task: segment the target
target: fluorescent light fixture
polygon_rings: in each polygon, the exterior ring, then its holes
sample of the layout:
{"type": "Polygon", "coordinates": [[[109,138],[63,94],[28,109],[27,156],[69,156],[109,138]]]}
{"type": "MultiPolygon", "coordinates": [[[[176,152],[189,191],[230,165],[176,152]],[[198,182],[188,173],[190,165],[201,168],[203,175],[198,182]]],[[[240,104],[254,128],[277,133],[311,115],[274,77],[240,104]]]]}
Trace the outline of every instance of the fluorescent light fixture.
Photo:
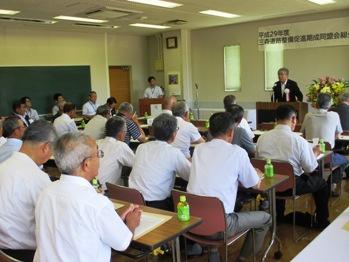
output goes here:
{"type": "Polygon", "coordinates": [[[332,4],[336,2],[335,0],[307,0],[313,3],[321,5],[332,4]]]}
{"type": "Polygon", "coordinates": [[[84,22],[97,23],[103,23],[108,22],[108,20],[104,20],[94,19],[78,17],[68,16],[59,15],[61,16],[57,16],[53,18],[56,19],[62,20],[77,21],[84,22]]]}
{"type": "Polygon", "coordinates": [[[20,11],[8,10],[0,9],[0,14],[3,15],[14,15],[20,13],[20,11]]]}
{"type": "Polygon", "coordinates": [[[152,24],[138,23],[133,23],[135,24],[130,24],[130,26],[138,27],[142,27],[156,29],[166,29],[171,27],[169,26],[156,25],[152,24]]]}
{"type": "Polygon", "coordinates": [[[162,7],[167,8],[173,8],[178,7],[183,5],[181,4],[180,4],[172,2],[165,1],[159,0],[128,0],[129,2],[133,2],[137,3],[150,5],[162,7]]]}
{"type": "Polygon", "coordinates": [[[206,11],[201,11],[198,13],[209,15],[222,17],[227,18],[231,18],[240,17],[240,15],[238,15],[230,13],[224,12],[213,10],[204,10],[206,11]]]}

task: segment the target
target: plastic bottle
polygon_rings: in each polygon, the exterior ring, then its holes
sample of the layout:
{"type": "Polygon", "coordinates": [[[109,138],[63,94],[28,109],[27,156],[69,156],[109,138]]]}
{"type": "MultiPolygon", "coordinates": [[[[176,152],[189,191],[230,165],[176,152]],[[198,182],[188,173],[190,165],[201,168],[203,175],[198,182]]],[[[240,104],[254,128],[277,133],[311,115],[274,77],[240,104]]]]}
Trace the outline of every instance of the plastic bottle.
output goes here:
{"type": "Polygon", "coordinates": [[[148,118],[148,113],[146,111],[144,114],[145,119],[146,118],[148,118]]]}
{"type": "Polygon", "coordinates": [[[325,142],[324,144],[324,139],[320,139],[319,141],[320,151],[321,153],[325,153],[326,149],[325,142]]]}
{"type": "Polygon", "coordinates": [[[209,128],[209,121],[208,119],[205,123],[205,128],[209,128]]]}
{"type": "Polygon", "coordinates": [[[92,185],[95,189],[97,193],[101,193],[102,191],[101,185],[98,179],[97,178],[93,178],[91,184],[92,182],[92,185]]]}
{"type": "Polygon", "coordinates": [[[84,120],[82,120],[80,125],[82,129],[84,129],[86,125],[84,120]]]}
{"type": "Polygon", "coordinates": [[[183,222],[191,220],[190,219],[190,210],[189,205],[186,200],[186,196],[182,195],[180,197],[180,201],[177,205],[177,212],[178,220],[183,222]]]}
{"type": "Polygon", "coordinates": [[[273,177],[274,175],[274,169],[270,159],[267,159],[267,161],[264,167],[264,175],[267,177],[273,177]]]}
{"type": "Polygon", "coordinates": [[[189,120],[192,121],[194,120],[194,115],[191,111],[189,114],[189,120]]]}

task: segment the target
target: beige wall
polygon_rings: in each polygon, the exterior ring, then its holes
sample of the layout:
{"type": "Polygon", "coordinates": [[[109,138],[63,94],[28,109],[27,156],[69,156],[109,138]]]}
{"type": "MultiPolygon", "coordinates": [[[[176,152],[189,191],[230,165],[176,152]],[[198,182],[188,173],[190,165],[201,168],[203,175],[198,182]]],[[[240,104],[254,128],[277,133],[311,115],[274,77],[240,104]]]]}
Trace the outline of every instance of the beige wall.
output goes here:
{"type": "MultiPolygon", "coordinates": [[[[145,81],[147,74],[147,45],[145,37],[118,35],[107,35],[103,33],[86,33],[25,29],[2,26],[0,28],[0,66],[65,65],[90,65],[91,69],[91,79],[92,89],[98,93],[98,103],[104,103],[109,94],[108,65],[130,65],[132,68],[132,86],[134,90],[132,94],[133,103],[138,100],[139,90],[144,88],[145,81]]],[[[69,98],[68,94],[64,95],[69,98]]]]}
{"type": "MultiPolygon", "coordinates": [[[[221,105],[223,97],[228,94],[233,94],[237,96],[239,101],[246,107],[254,107],[255,101],[269,101],[270,97],[270,93],[264,91],[264,53],[258,50],[256,37],[260,26],[304,21],[338,17],[348,16],[348,10],[342,11],[292,17],[254,22],[196,30],[192,31],[191,37],[192,61],[192,81],[199,84],[199,100],[202,107],[217,107],[221,105]],[[241,47],[241,74],[242,90],[239,92],[224,92],[224,86],[223,55],[223,47],[226,45],[232,45],[238,43],[241,47]]],[[[290,78],[298,82],[305,96],[306,87],[314,79],[325,74],[335,75],[349,79],[349,46],[340,46],[336,47],[329,47],[285,50],[285,66],[290,69],[290,78]]],[[[275,72],[275,80],[277,80],[277,76],[275,72]]]]}

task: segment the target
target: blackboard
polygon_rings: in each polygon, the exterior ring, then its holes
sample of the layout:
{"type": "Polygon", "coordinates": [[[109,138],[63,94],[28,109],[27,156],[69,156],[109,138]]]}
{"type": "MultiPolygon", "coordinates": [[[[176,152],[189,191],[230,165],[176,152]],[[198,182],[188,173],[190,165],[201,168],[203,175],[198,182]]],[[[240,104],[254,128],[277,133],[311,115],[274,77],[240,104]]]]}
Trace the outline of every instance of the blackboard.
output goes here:
{"type": "Polygon", "coordinates": [[[12,111],[12,104],[15,100],[25,96],[32,98],[33,108],[37,110],[39,114],[43,114],[50,113],[53,105],[53,95],[56,93],[62,93],[66,101],[72,102],[76,104],[77,108],[81,108],[83,103],[87,101],[89,91],[91,90],[90,66],[16,66],[12,67],[0,67],[0,116],[9,115],[12,111]]]}

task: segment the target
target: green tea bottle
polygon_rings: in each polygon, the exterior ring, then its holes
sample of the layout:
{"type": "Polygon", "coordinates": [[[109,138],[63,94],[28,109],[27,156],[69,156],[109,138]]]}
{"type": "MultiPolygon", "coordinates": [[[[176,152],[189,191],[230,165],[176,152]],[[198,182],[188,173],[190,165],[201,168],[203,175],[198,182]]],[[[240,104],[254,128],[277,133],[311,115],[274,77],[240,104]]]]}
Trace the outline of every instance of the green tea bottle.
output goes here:
{"type": "Polygon", "coordinates": [[[274,169],[270,159],[267,159],[267,161],[264,167],[264,175],[267,177],[273,177],[274,175],[274,169]]]}
{"type": "Polygon", "coordinates": [[[191,220],[190,219],[190,212],[189,205],[186,201],[186,196],[182,195],[180,197],[180,201],[177,205],[177,210],[178,220],[183,222],[191,220]]]}
{"type": "Polygon", "coordinates": [[[320,149],[321,153],[325,153],[326,149],[326,148],[325,144],[324,139],[320,139],[319,142],[320,149]]]}

